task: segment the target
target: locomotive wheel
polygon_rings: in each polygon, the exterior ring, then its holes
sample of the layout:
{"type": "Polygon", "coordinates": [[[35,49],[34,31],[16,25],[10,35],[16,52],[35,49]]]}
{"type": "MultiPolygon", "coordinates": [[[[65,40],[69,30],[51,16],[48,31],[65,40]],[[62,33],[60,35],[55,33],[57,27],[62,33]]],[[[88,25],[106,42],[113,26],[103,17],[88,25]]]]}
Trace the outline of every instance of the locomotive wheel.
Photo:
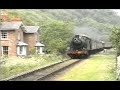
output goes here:
{"type": "Polygon", "coordinates": [[[90,55],[88,52],[86,56],[89,57],[90,55]]]}
{"type": "Polygon", "coordinates": [[[71,55],[71,59],[74,59],[73,55],[72,57],[71,55]]]}
{"type": "Polygon", "coordinates": [[[70,55],[70,58],[73,59],[75,58],[74,55],[70,55]]]}

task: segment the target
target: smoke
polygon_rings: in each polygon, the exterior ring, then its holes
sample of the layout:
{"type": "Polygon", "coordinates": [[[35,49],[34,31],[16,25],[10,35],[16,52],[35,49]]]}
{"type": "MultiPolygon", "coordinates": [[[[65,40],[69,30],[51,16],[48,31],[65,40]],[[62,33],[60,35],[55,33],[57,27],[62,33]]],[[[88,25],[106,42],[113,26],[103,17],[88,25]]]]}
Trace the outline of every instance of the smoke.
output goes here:
{"type": "Polygon", "coordinates": [[[74,33],[75,35],[78,34],[84,34],[93,39],[98,40],[104,40],[102,41],[106,40],[107,36],[106,38],[104,38],[105,36],[102,31],[92,27],[77,27],[74,29],[74,33]]]}

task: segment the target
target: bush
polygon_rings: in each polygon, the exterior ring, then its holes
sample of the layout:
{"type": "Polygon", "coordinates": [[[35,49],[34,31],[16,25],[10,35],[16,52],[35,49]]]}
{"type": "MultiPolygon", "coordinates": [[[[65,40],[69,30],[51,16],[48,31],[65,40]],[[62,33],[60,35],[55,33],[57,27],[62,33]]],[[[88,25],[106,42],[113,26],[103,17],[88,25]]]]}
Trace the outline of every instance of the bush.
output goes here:
{"type": "Polygon", "coordinates": [[[117,49],[117,56],[120,55],[120,27],[114,27],[112,30],[112,32],[110,36],[110,40],[112,43],[113,47],[117,49]]]}
{"type": "Polygon", "coordinates": [[[0,67],[0,71],[3,77],[0,77],[0,79],[2,78],[6,78],[12,75],[13,75],[26,71],[31,70],[37,68],[43,67],[44,66],[49,65],[53,63],[61,61],[63,58],[63,57],[59,55],[59,56],[55,54],[45,54],[41,55],[35,54],[37,55],[33,55],[29,58],[13,57],[15,58],[6,58],[6,63],[0,67]]]}
{"type": "Polygon", "coordinates": [[[29,52],[30,52],[31,55],[35,55],[36,53],[36,48],[34,47],[35,48],[31,48],[29,52]]]}

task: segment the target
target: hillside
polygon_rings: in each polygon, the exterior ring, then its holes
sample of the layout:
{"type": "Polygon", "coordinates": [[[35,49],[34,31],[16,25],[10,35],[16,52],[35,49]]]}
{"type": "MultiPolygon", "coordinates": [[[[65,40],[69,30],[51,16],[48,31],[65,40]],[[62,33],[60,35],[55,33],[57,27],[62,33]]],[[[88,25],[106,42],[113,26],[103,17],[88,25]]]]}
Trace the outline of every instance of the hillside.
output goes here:
{"type": "MultiPolygon", "coordinates": [[[[24,10],[26,9],[19,10],[15,9],[17,10],[9,10],[9,13],[12,15],[20,15],[23,19],[23,20],[26,24],[30,24],[42,26],[42,25],[47,24],[53,20],[61,20],[67,22],[74,22],[77,27],[78,30],[78,27],[82,27],[82,28],[84,27],[91,28],[91,27],[98,30],[97,33],[106,35],[106,34],[110,34],[106,32],[109,32],[111,28],[115,25],[119,25],[120,21],[120,17],[119,16],[118,17],[116,13],[109,9],[39,9],[35,10],[35,9],[30,10],[32,9],[24,10]]],[[[76,31],[76,28],[75,29],[76,31]]]]}
{"type": "Polygon", "coordinates": [[[17,15],[15,16],[20,16],[25,24],[28,25],[39,25],[41,28],[41,39],[46,45],[50,50],[53,44],[55,46],[61,44],[59,47],[55,47],[56,48],[61,48],[61,47],[65,49],[67,47],[68,44],[69,46],[70,39],[74,34],[78,34],[81,33],[86,34],[93,38],[100,40],[109,41],[109,36],[111,32],[111,29],[115,26],[119,26],[120,22],[120,18],[113,10],[109,9],[18,9],[10,9],[8,10],[10,17],[17,15]],[[56,41],[53,39],[57,39],[56,41]],[[47,37],[48,35],[49,37],[49,38],[47,37]],[[58,42],[59,42],[61,43],[57,43],[58,42]],[[64,46],[65,44],[66,46],[64,46]],[[64,36],[61,36],[62,35],[64,36]]]}
{"type": "Polygon", "coordinates": [[[89,19],[92,21],[92,20],[97,22],[100,23],[116,24],[120,23],[120,17],[116,16],[116,13],[109,9],[56,9],[58,10],[54,9],[55,10],[51,9],[46,9],[48,10],[44,9],[46,10],[39,10],[45,13],[50,15],[50,16],[55,18],[59,20],[72,20],[78,23],[79,26],[81,24],[82,26],[83,20],[84,20],[88,18],[89,19]]]}
{"type": "Polygon", "coordinates": [[[112,11],[114,10],[106,9],[72,9],[62,10],[58,9],[60,10],[42,10],[43,12],[47,14],[52,18],[59,20],[61,20],[75,22],[76,27],[74,29],[74,34],[83,33],[88,35],[93,38],[106,41],[109,41],[109,35],[111,32],[111,28],[113,28],[115,26],[119,26],[120,22],[120,17],[118,16],[117,16],[116,12],[112,11]]]}

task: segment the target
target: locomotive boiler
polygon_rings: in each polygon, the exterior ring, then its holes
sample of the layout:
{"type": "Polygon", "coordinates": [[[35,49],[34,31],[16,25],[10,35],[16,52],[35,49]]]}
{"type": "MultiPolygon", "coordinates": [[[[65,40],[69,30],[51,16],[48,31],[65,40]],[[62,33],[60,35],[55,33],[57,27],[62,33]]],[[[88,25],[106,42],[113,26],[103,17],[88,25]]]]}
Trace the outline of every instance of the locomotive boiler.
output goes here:
{"type": "Polygon", "coordinates": [[[71,57],[72,58],[76,58],[87,57],[91,54],[98,52],[104,49],[104,43],[100,41],[94,40],[89,37],[85,35],[75,35],[72,40],[70,44],[70,49],[68,50],[67,55],[71,57]]]}

